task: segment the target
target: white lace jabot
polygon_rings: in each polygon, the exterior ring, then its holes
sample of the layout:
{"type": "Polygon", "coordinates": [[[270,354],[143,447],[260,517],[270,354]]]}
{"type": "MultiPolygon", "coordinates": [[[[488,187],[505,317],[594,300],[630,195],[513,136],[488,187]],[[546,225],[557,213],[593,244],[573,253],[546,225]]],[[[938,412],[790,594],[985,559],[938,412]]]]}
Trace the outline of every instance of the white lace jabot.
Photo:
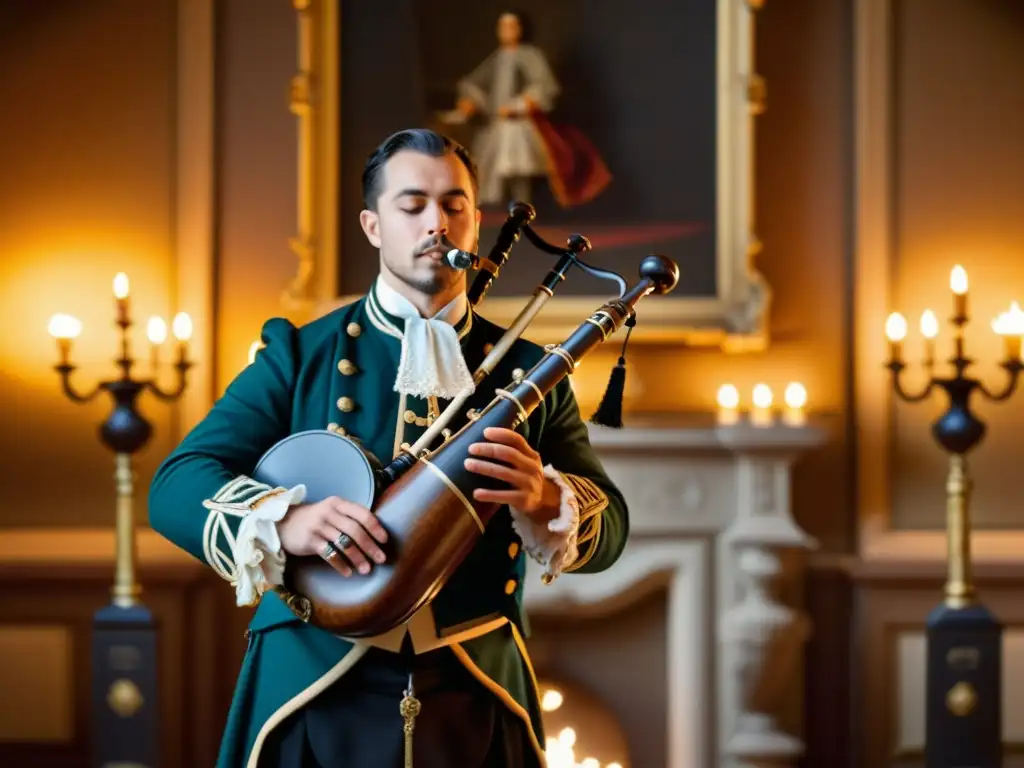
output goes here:
{"type": "Polygon", "coordinates": [[[374,285],[375,296],[384,312],[405,319],[400,362],[394,386],[395,391],[425,398],[431,396],[452,400],[465,389],[474,390],[473,379],[463,356],[457,332],[454,327],[468,312],[468,299],[462,292],[432,318],[423,318],[417,308],[379,276],[374,285]]]}

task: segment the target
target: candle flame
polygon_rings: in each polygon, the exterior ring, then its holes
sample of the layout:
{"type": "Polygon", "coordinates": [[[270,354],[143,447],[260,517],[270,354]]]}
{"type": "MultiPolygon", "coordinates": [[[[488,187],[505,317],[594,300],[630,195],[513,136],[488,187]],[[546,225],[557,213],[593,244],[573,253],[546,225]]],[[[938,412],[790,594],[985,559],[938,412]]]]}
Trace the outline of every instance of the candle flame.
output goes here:
{"type": "Polygon", "coordinates": [[[120,272],[115,275],[113,282],[113,291],[115,298],[122,300],[127,298],[129,294],[129,280],[127,275],[123,272],[120,272]]]}
{"type": "Polygon", "coordinates": [[[717,402],[720,407],[728,409],[734,409],[738,407],[739,403],[739,393],[737,388],[731,384],[724,384],[719,389],[717,395],[717,402]]]}
{"type": "Polygon", "coordinates": [[[899,313],[891,313],[887,319],[885,327],[885,331],[886,335],[890,341],[895,342],[901,341],[906,337],[907,331],[907,323],[905,318],[899,313]]]}
{"type": "Polygon", "coordinates": [[[773,400],[773,394],[771,389],[767,384],[761,383],[753,387],[752,398],[754,405],[758,408],[765,409],[771,407],[773,400]]]}
{"type": "Polygon", "coordinates": [[[1009,311],[1000,313],[992,322],[992,327],[995,333],[1002,335],[1017,336],[1024,336],[1024,312],[1016,301],[1011,302],[1009,311]]]}
{"type": "Polygon", "coordinates": [[[79,336],[82,330],[82,322],[76,318],[67,314],[59,313],[52,316],[48,324],[48,331],[51,336],[58,339],[73,339],[79,336]]]}
{"type": "Polygon", "coordinates": [[[166,322],[160,317],[154,316],[149,318],[147,326],[147,336],[150,342],[155,345],[160,345],[167,339],[167,327],[166,322]]]}
{"type": "Polygon", "coordinates": [[[954,294],[962,295],[966,293],[968,289],[968,279],[966,271],[961,265],[955,265],[951,272],[950,279],[950,288],[954,294]]]}
{"type": "Polygon", "coordinates": [[[187,313],[179,312],[175,316],[172,322],[172,331],[175,337],[180,341],[187,341],[192,337],[193,327],[191,319],[187,313]]]}
{"type": "Polygon", "coordinates": [[[937,316],[932,310],[926,309],[922,314],[920,324],[921,332],[923,336],[929,339],[933,339],[937,336],[939,328],[937,316]]]}
{"type": "Polygon", "coordinates": [[[792,382],[786,386],[784,394],[784,399],[787,406],[794,409],[803,408],[807,402],[807,392],[805,386],[798,382],[792,382]]]}

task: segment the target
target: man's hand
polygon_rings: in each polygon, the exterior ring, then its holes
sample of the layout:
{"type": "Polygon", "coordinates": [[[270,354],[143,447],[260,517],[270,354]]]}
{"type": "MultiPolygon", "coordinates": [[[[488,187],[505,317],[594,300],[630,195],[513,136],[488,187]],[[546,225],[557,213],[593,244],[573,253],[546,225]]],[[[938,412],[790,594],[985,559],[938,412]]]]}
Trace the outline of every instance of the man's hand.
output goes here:
{"type": "Polygon", "coordinates": [[[543,474],[543,466],[539,454],[533,450],[520,434],[506,428],[486,428],[483,435],[489,442],[475,443],[470,446],[469,453],[477,458],[466,458],[464,465],[467,470],[507,482],[513,488],[506,490],[476,489],[474,499],[513,506],[535,520],[544,522],[558,518],[561,494],[557,485],[543,474]]]}
{"type": "Polygon", "coordinates": [[[340,550],[330,558],[331,564],[346,577],[353,572],[346,562],[346,558],[363,574],[368,573],[371,566],[368,557],[379,563],[384,563],[385,555],[376,542],[383,544],[387,539],[387,533],[372,513],[362,506],[334,497],[329,497],[319,502],[299,505],[291,508],[276,526],[284,551],[295,556],[324,555],[328,542],[340,550]],[[343,549],[338,548],[337,542],[343,533],[352,541],[343,549]]]}

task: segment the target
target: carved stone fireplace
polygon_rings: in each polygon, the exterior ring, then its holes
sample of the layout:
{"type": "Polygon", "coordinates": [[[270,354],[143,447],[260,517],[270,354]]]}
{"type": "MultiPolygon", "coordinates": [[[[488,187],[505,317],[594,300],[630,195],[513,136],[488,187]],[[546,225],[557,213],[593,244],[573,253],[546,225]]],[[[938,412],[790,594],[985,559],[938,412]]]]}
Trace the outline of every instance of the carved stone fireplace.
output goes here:
{"type": "Polygon", "coordinates": [[[530,644],[539,678],[563,678],[590,691],[617,716],[631,751],[623,768],[727,768],[733,766],[795,764],[803,748],[798,723],[789,731],[781,723],[800,707],[803,644],[809,629],[804,617],[777,597],[781,583],[792,588],[802,569],[782,566],[794,560],[788,556],[816,545],[792,520],[790,505],[791,468],[802,453],[822,443],[822,433],[810,427],[680,427],[632,425],[622,430],[591,427],[592,442],[629,502],[632,534],[620,561],[605,573],[564,576],[545,586],[534,573],[527,580],[526,604],[533,629],[530,644]]]}

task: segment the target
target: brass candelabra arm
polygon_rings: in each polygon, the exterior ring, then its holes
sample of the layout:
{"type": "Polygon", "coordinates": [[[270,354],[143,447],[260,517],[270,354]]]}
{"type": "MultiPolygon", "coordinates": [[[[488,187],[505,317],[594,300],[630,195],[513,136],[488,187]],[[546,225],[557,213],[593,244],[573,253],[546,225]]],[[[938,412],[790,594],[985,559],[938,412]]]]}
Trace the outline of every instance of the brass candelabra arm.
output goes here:
{"type": "Polygon", "coordinates": [[[908,391],[903,384],[902,379],[902,372],[907,367],[905,363],[898,361],[890,361],[886,366],[892,373],[893,386],[896,393],[903,401],[911,403],[921,402],[929,397],[932,393],[938,381],[933,376],[929,376],[928,382],[919,392],[913,393],[908,391]]]}
{"type": "Polygon", "coordinates": [[[174,364],[177,374],[177,381],[174,389],[166,390],[161,388],[154,378],[149,379],[143,382],[144,387],[156,397],[160,400],[166,402],[172,402],[180,398],[183,394],[187,386],[187,372],[194,364],[186,360],[182,359],[174,364]]]}
{"type": "Polygon", "coordinates": [[[1017,388],[1019,380],[1019,374],[1024,368],[1024,363],[1018,358],[1009,358],[999,365],[1006,370],[1008,376],[1007,381],[1002,390],[998,392],[993,392],[979,382],[978,388],[985,398],[993,402],[1001,402],[1007,400],[1013,395],[1017,388]]]}
{"type": "Polygon", "coordinates": [[[92,390],[84,394],[75,389],[71,381],[71,375],[78,367],[68,363],[63,363],[54,367],[56,371],[60,374],[61,385],[63,393],[72,401],[76,403],[87,403],[93,400],[102,392],[106,390],[110,382],[106,381],[102,381],[95,384],[92,390]]]}

